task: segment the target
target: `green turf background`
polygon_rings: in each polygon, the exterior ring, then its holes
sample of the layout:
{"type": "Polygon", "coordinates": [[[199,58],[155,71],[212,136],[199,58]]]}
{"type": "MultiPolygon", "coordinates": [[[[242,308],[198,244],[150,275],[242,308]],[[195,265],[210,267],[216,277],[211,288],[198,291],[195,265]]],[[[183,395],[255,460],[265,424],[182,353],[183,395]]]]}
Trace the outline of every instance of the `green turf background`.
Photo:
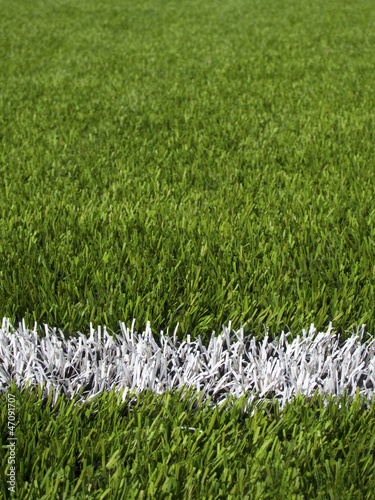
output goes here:
{"type": "Polygon", "coordinates": [[[150,320],[154,333],[180,323],[179,334],[209,335],[231,319],[233,328],[261,335],[265,323],[273,334],[289,327],[295,335],[312,323],[324,329],[331,320],[339,333],[366,322],[368,331],[375,331],[374,288],[375,275],[374,210],[375,9],[372,0],[189,1],[185,0],[121,1],[73,0],[4,2],[0,1],[0,313],[17,324],[23,317],[33,327],[34,320],[61,328],[67,333],[88,332],[89,322],[119,331],[118,320],[130,325],[133,317],[138,331],[150,320]]]}

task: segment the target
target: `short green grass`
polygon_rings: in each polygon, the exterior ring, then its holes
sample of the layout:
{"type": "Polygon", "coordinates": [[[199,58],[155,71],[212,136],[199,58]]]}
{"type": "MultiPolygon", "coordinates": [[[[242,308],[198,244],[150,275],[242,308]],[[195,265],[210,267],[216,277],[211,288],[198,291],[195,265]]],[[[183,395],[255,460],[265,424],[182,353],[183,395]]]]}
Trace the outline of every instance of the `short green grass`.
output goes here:
{"type": "MultiPolygon", "coordinates": [[[[348,330],[366,323],[368,332],[375,333],[374,285],[375,281],[375,168],[375,11],[371,0],[270,1],[244,0],[107,0],[21,0],[15,4],[0,0],[0,299],[2,317],[57,326],[68,334],[87,332],[90,321],[119,333],[119,320],[128,324],[136,317],[138,332],[150,321],[154,332],[179,325],[180,339],[190,333],[205,340],[230,320],[235,331],[243,324],[248,334],[261,336],[264,324],[275,335],[288,328],[296,335],[313,322],[320,331],[331,321],[344,339],[348,330]]],[[[375,446],[367,427],[358,416],[367,439],[348,452],[345,434],[338,433],[340,418],[348,426],[351,418],[342,409],[338,418],[314,423],[309,431],[290,431],[309,458],[289,450],[287,442],[270,446],[267,438],[256,446],[260,470],[251,472],[246,462],[250,447],[243,429],[226,456],[218,436],[198,438],[189,463],[181,466],[185,498],[242,498],[246,492],[263,498],[272,478],[296,498],[336,498],[344,490],[353,497],[374,489],[371,456],[375,446]],[[202,464],[221,473],[217,487],[200,468],[202,464]]],[[[119,468],[118,479],[150,496],[177,498],[178,481],[165,479],[178,458],[174,447],[164,449],[148,437],[140,451],[132,451],[133,469],[119,468]],[[152,452],[148,471],[139,464],[152,452]]],[[[99,451],[83,437],[66,437],[66,461],[49,462],[48,441],[38,440],[39,469],[32,472],[35,413],[25,397],[21,398],[29,414],[19,430],[29,454],[19,458],[19,482],[29,481],[32,499],[38,482],[49,469],[51,477],[68,464],[71,451],[89,450],[91,465],[99,451]]],[[[122,424],[136,434],[142,427],[117,421],[113,446],[109,434],[97,442],[106,447],[100,463],[107,464],[120,446],[122,424]]],[[[78,491],[84,460],[78,468],[63,472],[78,491]]],[[[44,414],[39,414],[47,435],[55,426],[44,414]]],[[[170,423],[164,442],[191,439],[173,437],[170,423]]],[[[102,423],[95,422],[97,433],[108,426],[104,415],[102,423]]],[[[101,484],[110,487],[107,471],[101,484]]],[[[285,426],[294,421],[288,415],[285,426]]]]}
{"type": "MultiPolygon", "coordinates": [[[[61,397],[53,409],[37,390],[18,393],[13,389],[13,393],[22,401],[18,408],[19,428],[17,446],[18,473],[22,478],[17,489],[18,497],[25,500],[44,499],[140,499],[145,498],[168,499],[300,499],[372,499],[375,486],[374,448],[375,404],[367,412],[357,396],[349,406],[343,397],[340,401],[342,408],[332,401],[325,408],[319,396],[308,401],[296,398],[280,415],[277,405],[265,404],[255,409],[251,418],[242,412],[244,399],[236,400],[231,408],[212,409],[208,404],[198,405],[196,396],[191,393],[167,393],[157,398],[148,392],[134,403],[130,395],[124,403],[112,393],[98,397],[81,407],[61,397]]],[[[7,498],[6,457],[3,453],[0,475],[2,498],[7,498]]],[[[1,420],[6,421],[6,398],[2,395],[1,420]]],[[[8,444],[2,432],[1,445],[8,444]]]]}
{"type": "Polygon", "coordinates": [[[1,314],[15,321],[44,322],[70,332],[87,331],[90,320],[119,331],[118,322],[136,319],[139,330],[150,320],[154,330],[178,325],[182,337],[190,330],[205,337],[231,319],[234,329],[243,324],[249,332],[259,333],[264,323],[276,334],[287,326],[295,333],[313,322],[319,330],[332,319],[338,332],[366,322],[368,331],[374,331],[374,237],[375,133],[374,110],[375,14],[370,1],[273,2],[266,9],[263,1],[161,1],[135,2],[73,0],[61,6],[53,2],[1,3],[1,172],[2,176],[0,290],[1,314]]]}

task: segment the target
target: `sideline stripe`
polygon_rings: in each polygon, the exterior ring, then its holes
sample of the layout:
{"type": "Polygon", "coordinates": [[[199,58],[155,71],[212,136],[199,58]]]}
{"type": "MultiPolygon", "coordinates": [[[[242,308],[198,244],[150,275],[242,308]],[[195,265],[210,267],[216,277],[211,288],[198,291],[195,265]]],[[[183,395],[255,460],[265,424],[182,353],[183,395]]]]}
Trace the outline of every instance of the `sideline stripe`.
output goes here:
{"type": "Polygon", "coordinates": [[[172,338],[160,331],[159,343],[153,338],[149,321],[141,334],[134,332],[135,318],[130,329],[119,321],[122,335],[109,334],[105,326],[94,331],[90,322],[90,335],[86,336],[78,331],[77,336],[66,339],[61,331],[44,325],[45,336],[38,335],[36,322],[32,331],[26,327],[23,319],[16,331],[7,318],[3,318],[0,333],[0,392],[6,391],[13,381],[20,390],[29,385],[45,384],[43,393],[47,397],[53,391],[53,405],[57,400],[61,391],[73,397],[82,390],[81,398],[77,402],[87,400],[105,391],[122,391],[122,402],[129,393],[139,394],[143,391],[150,389],[156,394],[162,394],[168,389],[196,388],[201,402],[210,397],[212,402],[221,405],[232,395],[237,399],[246,393],[246,404],[267,399],[277,400],[281,409],[298,394],[312,397],[316,391],[323,396],[327,405],[326,395],[341,396],[345,393],[351,398],[357,393],[369,401],[373,399],[375,386],[375,339],[362,343],[366,324],[347,340],[343,342],[332,330],[331,322],[326,333],[318,332],[312,323],[308,333],[303,329],[302,336],[288,341],[290,334],[282,332],[278,340],[269,341],[268,332],[260,342],[250,337],[244,337],[243,328],[231,335],[231,322],[217,337],[214,331],[207,347],[203,345],[200,336],[192,342],[189,334],[186,341],[180,342],[176,337],[178,323],[172,338]]]}

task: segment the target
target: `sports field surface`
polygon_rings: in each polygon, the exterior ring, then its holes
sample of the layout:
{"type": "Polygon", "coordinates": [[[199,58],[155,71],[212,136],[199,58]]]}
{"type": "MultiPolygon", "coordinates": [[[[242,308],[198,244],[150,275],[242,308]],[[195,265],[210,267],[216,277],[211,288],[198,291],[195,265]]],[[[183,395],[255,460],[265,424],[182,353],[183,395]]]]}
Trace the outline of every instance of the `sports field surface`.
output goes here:
{"type": "Polygon", "coordinates": [[[14,2],[0,1],[0,385],[1,405],[0,497],[30,499],[114,499],[371,498],[375,489],[375,415],[373,399],[375,384],[375,9],[371,0],[139,0],[21,0],[14,2]]]}

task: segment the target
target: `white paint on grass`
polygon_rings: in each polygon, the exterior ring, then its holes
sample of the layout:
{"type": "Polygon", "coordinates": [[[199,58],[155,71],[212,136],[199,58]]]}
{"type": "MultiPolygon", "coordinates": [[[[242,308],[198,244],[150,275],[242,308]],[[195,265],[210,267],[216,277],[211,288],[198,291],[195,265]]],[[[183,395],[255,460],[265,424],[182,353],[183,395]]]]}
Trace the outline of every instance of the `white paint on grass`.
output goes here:
{"type": "Polygon", "coordinates": [[[329,395],[340,396],[346,391],[350,398],[354,397],[357,391],[370,402],[374,394],[375,384],[375,340],[362,342],[365,326],[344,343],[333,331],[331,322],[326,332],[317,332],[312,323],[308,333],[304,329],[301,336],[290,340],[291,333],[282,332],[278,340],[269,341],[268,333],[260,343],[253,338],[245,338],[243,328],[231,335],[231,322],[217,337],[213,331],[208,347],[203,344],[199,336],[194,342],[187,335],[187,341],[179,342],[176,337],[178,324],[172,337],[161,332],[158,344],[152,334],[149,321],[145,331],[140,334],[134,332],[135,319],[130,329],[120,322],[122,335],[108,334],[106,327],[94,330],[90,322],[90,336],[79,334],[66,340],[62,332],[44,325],[45,337],[38,334],[36,323],[32,331],[26,327],[23,319],[16,331],[7,318],[3,318],[0,334],[0,391],[5,392],[13,380],[20,389],[28,385],[45,384],[44,391],[46,396],[53,392],[53,403],[57,400],[61,391],[73,397],[83,388],[79,401],[87,400],[104,391],[122,391],[122,402],[128,393],[138,394],[150,388],[157,395],[169,389],[176,390],[192,386],[200,395],[200,402],[211,396],[212,402],[221,405],[231,395],[237,398],[246,393],[248,404],[266,399],[276,399],[281,409],[299,393],[311,397],[316,390],[323,396],[329,395]]]}

